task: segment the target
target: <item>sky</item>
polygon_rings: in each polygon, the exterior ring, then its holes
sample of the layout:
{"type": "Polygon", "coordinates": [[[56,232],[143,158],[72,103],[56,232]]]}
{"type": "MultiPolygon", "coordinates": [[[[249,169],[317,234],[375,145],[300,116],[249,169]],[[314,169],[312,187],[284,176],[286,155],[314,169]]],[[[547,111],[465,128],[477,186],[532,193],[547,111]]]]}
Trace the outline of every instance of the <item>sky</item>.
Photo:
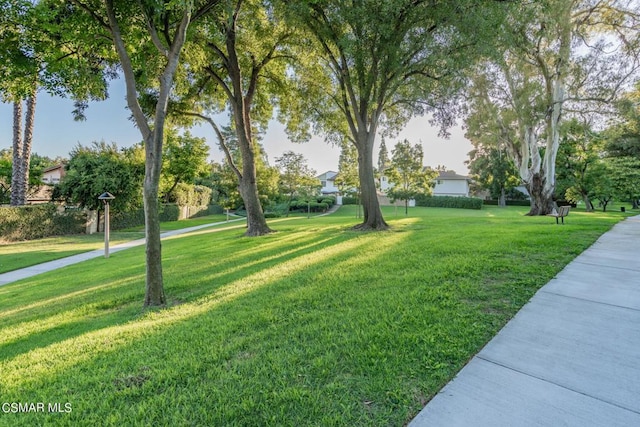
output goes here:
{"type": "MultiPolygon", "coordinates": [[[[71,150],[79,144],[86,146],[95,141],[115,142],[119,147],[130,146],[142,140],[138,130],[129,118],[130,114],[126,107],[124,83],[121,79],[111,82],[108,101],[92,102],[86,112],[87,121],[75,122],[72,117],[73,103],[70,99],[50,96],[42,92],[38,95],[36,111],[34,136],[32,152],[53,158],[58,156],[68,158],[71,150]]],[[[463,162],[468,159],[467,153],[472,149],[470,142],[464,138],[464,132],[459,126],[450,130],[451,136],[448,140],[438,137],[438,129],[429,125],[427,117],[418,117],[411,120],[396,138],[385,138],[389,153],[396,142],[407,138],[412,144],[421,143],[423,147],[425,165],[435,167],[441,164],[461,174],[468,174],[468,168],[463,162]]],[[[331,146],[320,137],[314,137],[311,141],[301,144],[289,142],[282,124],[272,120],[263,142],[270,164],[275,165],[275,159],[287,151],[293,151],[304,155],[310,167],[320,174],[330,170],[338,171],[339,148],[331,146]]],[[[10,148],[12,144],[12,133],[13,113],[11,104],[0,103],[0,149],[10,148]]],[[[216,143],[216,138],[208,124],[191,129],[192,134],[205,138],[210,147],[210,159],[221,162],[223,155],[216,143]]],[[[376,165],[380,139],[376,140],[374,163],[376,165]]]]}

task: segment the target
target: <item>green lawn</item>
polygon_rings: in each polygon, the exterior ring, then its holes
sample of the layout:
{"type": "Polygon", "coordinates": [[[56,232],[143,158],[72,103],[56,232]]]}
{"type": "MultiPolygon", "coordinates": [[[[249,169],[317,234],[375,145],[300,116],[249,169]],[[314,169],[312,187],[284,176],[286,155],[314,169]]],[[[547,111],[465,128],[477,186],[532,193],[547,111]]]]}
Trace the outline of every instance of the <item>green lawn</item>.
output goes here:
{"type": "MultiPolygon", "coordinates": [[[[75,235],[52,237],[28,241],[0,244],[0,274],[11,271],[85,252],[104,248],[104,234],[98,233],[91,235],[75,235]]],[[[165,222],[161,223],[161,232],[169,231],[201,225],[226,221],[226,215],[210,215],[197,218],[178,221],[165,222]]],[[[110,246],[144,237],[144,226],[110,232],[110,246]]]]}
{"type": "Polygon", "coordinates": [[[348,228],[358,222],[350,206],[329,217],[280,219],[269,223],[279,232],[259,238],[242,238],[242,229],[208,229],[163,241],[165,287],[171,307],[146,313],[141,308],[144,291],[144,247],[135,248],[0,288],[0,392],[3,402],[37,402],[70,404],[71,413],[0,413],[0,425],[112,425],[197,426],[404,425],[496,333],[539,288],[626,214],[572,212],[563,227],[552,218],[522,216],[526,209],[485,207],[482,211],[428,208],[411,208],[409,217],[385,211],[393,230],[381,233],[358,233],[348,228]]]}

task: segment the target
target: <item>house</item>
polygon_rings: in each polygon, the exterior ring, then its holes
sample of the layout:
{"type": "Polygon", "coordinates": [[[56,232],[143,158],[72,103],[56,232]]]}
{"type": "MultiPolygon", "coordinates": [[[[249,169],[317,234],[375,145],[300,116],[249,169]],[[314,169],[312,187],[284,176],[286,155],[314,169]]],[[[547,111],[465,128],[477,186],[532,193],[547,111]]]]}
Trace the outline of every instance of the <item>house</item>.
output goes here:
{"type": "Polygon", "coordinates": [[[54,166],[44,169],[42,177],[42,182],[48,184],[55,184],[59,183],[61,179],[65,174],[65,169],[63,164],[59,164],[54,166]]]}
{"type": "MultiPolygon", "coordinates": [[[[454,196],[469,197],[469,179],[467,176],[459,175],[454,171],[440,171],[438,176],[436,177],[432,194],[435,196],[454,196]]],[[[393,185],[386,176],[382,175],[380,178],[380,190],[385,193],[389,188],[393,187],[393,185]]]]}
{"type": "Polygon", "coordinates": [[[435,185],[433,189],[433,196],[448,196],[469,197],[469,179],[467,176],[459,175],[454,171],[441,171],[435,180],[435,185]]]}
{"type": "Polygon", "coordinates": [[[335,183],[335,179],[339,173],[332,171],[328,171],[316,177],[316,178],[321,181],[322,188],[321,189],[321,193],[324,195],[338,195],[340,190],[336,187],[335,183]]]}
{"type": "Polygon", "coordinates": [[[58,184],[63,176],[65,175],[65,169],[63,164],[59,164],[43,170],[41,180],[44,185],[30,186],[27,197],[27,204],[35,204],[48,203],[52,200],[53,185],[58,184]]]}

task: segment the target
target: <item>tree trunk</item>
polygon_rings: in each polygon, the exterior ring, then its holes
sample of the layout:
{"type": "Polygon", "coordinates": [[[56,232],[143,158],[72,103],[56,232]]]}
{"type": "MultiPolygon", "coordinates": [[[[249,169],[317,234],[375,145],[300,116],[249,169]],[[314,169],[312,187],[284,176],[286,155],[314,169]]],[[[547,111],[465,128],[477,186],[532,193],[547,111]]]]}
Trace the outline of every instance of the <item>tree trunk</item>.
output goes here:
{"type": "Polygon", "coordinates": [[[594,209],[593,204],[587,194],[583,194],[583,201],[585,205],[585,210],[588,212],[592,212],[594,209]]]}
{"type": "Polygon", "coordinates": [[[37,89],[36,83],[34,82],[29,96],[26,101],[27,110],[25,120],[24,135],[22,127],[22,119],[23,113],[22,100],[16,100],[13,104],[13,150],[11,190],[11,206],[22,206],[26,204],[29,185],[29,173],[31,152],[32,146],[36,103],[37,89]]]}
{"type": "Polygon", "coordinates": [[[506,207],[506,203],[505,190],[503,186],[501,189],[501,192],[499,198],[499,204],[498,202],[499,207],[506,207]]]}
{"type": "Polygon", "coordinates": [[[143,191],[146,244],[146,281],[144,306],[164,306],[166,302],[163,285],[163,273],[162,266],[159,209],[158,196],[159,178],[159,174],[152,170],[154,161],[152,149],[147,149],[147,163],[145,169],[145,175],[143,191]]]}
{"type": "Polygon", "coordinates": [[[255,166],[254,169],[253,179],[250,178],[250,171],[247,175],[247,170],[243,163],[243,176],[239,183],[239,191],[243,199],[247,215],[247,229],[244,235],[252,237],[264,235],[273,232],[268,226],[259,199],[255,174],[255,166]]]}
{"type": "Polygon", "coordinates": [[[274,231],[268,227],[260,201],[257,185],[257,175],[255,163],[255,150],[251,135],[251,125],[247,111],[238,111],[237,104],[234,109],[235,122],[239,145],[242,157],[242,175],[239,179],[239,191],[243,199],[247,215],[247,229],[244,235],[253,237],[268,234],[274,231]]]}
{"type": "Polygon", "coordinates": [[[33,138],[36,104],[37,90],[35,83],[32,88],[32,92],[27,99],[27,108],[25,120],[25,125],[23,146],[22,159],[22,175],[21,179],[23,184],[22,187],[24,192],[22,195],[22,204],[26,204],[29,187],[30,163],[33,139],[33,138]]]}
{"type": "Polygon", "coordinates": [[[355,226],[354,229],[361,230],[384,230],[388,229],[388,225],[385,221],[382,214],[377,196],[374,173],[372,156],[374,135],[367,133],[363,141],[359,141],[357,145],[358,153],[358,168],[360,181],[361,195],[364,217],[364,222],[355,226]]]}
{"type": "Polygon", "coordinates": [[[23,165],[22,158],[23,147],[22,128],[22,100],[18,100],[13,102],[13,157],[12,170],[11,193],[11,198],[10,202],[11,206],[19,206],[23,205],[21,196],[24,192],[22,188],[22,169],[23,165]]]}
{"type": "Polygon", "coordinates": [[[165,52],[158,52],[166,56],[166,65],[162,73],[158,78],[159,84],[158,99],[156,103],[152,130],[148,120],[138,102],[138,91],[136,85],[136,74],[120,30],[113,0],[105,0],[105,5],[109,27],[125,78],[127,103],[145,142],[145,176],[143,190],[146,242],[146,282],[144,306],[164,306],[166,302],[163,285],[160,230],[158,200],[159,181],[162,162],[163,131],[168,107],[168,102],[181,51],[184,45],[188,26],[191,21],[191,5],[187,1],[180,23],[174,34],[169,49],[165,52]]]}
{"type": "Polygon", "coordinates": [[[531,181],[527,187],[531,198],[531,206],[530,211],[525,215],[530,216],[545,215],[551,213],[554,207],[552,194],[550,194],[545,190],[544,179],[540,173],[538,173],[533,175],[531,181]]]}

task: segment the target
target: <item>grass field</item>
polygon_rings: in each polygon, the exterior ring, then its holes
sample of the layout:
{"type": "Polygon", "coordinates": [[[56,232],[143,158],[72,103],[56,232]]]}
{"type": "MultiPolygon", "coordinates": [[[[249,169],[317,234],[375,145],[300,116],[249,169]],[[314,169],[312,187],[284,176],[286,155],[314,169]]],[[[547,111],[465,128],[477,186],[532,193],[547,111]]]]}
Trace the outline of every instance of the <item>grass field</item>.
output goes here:
{"type": "Polygon", "coordinates": [[[163,241],[165,288],[171,306],[158,312],[141,309],[144,292],[144,248],[135,248],[0,288],[0,393],[3,402],[58,403],[65,413],[0,413],[0,425],[114,425],[195,426],[404,425],[499,330],[536,291],[625,214],[571,212],[564,226],[555,224],[553,217],[524,217],[525,209],[487,207],[480,211],[428,208],[411,208],[409,217],[385,211],[392,231],[377,233],[355,233],[348,228],[358,222],[350,206],[329,217],[271,220],[270,225],[279,232],[259,238],[242,237],[242,225],[208,229],[163,241]]]}
{"type": "MultiPolygon", "coordinates": [[[[73,235],[44,238],[31,241],[15,242],[0,244],[0,274],[18,269],[66,257],[80,253],[104,248],[104,233],[97,233],[92,235],[73,235]]],[[[201,225],[226,221],[226,215],[211,215],[197,218],[178,221],[164,222],[160,224],[162,232],[201,225]]],[[[142,238],[144,237],[144,227],[134,227],[129,229],[114,231],[110,232],[110,242],[112,246],[121,243],[142,238]]]]}

